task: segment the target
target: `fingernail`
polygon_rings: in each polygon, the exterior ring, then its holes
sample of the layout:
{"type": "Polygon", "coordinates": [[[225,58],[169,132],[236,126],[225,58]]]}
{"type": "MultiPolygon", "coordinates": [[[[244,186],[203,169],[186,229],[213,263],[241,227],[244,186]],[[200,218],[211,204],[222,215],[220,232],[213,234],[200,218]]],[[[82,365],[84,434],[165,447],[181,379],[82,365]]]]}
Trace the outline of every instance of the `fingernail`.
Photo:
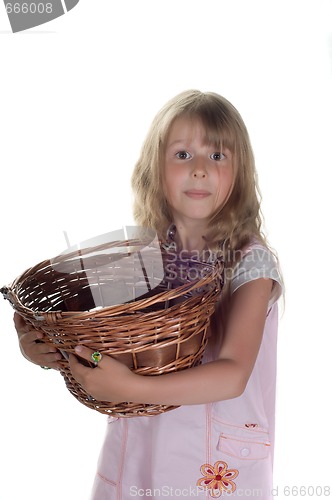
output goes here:
{"type": "Polygon", "coordinates": [[[75,347],[75,352],[80,353],[82,352],[83,348],[81,345],[79,345],[75,347]]]}

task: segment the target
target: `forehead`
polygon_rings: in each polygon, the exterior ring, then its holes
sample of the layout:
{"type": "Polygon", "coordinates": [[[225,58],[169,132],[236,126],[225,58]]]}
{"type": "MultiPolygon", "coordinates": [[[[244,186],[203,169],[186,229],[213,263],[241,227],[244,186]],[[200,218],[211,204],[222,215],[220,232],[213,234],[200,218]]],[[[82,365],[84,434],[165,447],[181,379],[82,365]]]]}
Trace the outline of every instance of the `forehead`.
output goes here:
{"type": "Polygon", "coordinates": [[[181,143],[191,143],[197,141],[205,145],[220,145],[222,141],[222,133],[214,127],[209,127],[208,125],[204,124],[201,118],[194,116],[180,116],[173,121],[170,127],[167,135],[166,146],[168,147],[178,142],[181,143]]]}

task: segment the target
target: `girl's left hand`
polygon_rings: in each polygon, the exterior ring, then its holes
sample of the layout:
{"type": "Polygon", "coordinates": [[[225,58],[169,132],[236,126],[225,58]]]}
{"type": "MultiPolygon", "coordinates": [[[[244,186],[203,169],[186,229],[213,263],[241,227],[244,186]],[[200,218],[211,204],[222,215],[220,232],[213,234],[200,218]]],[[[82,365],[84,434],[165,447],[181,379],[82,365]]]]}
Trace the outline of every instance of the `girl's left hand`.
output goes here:
{"type": "MultiPolygon", "coordinates": [[[[97,400],[117,403],[125,401],[128,401],[126,394],[132,393],[131,389],[134,382],[138,375],[134,374],[127,366],[107,355],[103,355],[97,366],[90,368],[80,363],[76,356],[70,353],[69,360],[70,370],[75,379],[83,388],[87,393],[97,400]]],[[[77,346],[75,350],[78,356],[92,362],[91,356],[94,351],[88,348],[81,346],[77,346]]]]}

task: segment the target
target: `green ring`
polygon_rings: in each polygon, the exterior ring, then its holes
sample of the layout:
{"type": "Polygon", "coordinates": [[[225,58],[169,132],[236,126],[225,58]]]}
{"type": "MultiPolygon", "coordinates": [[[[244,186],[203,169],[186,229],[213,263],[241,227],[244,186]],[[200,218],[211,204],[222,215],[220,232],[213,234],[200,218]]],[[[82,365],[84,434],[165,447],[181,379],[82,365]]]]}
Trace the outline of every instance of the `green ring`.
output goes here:
{"type": "Polygon", "coordinates": [[[99,362],[100,362],[102,358],[102,354],[98,351],[95,351],[92,355],[91,353],[91,358],[95,365],[97,366],[99,362]]]}

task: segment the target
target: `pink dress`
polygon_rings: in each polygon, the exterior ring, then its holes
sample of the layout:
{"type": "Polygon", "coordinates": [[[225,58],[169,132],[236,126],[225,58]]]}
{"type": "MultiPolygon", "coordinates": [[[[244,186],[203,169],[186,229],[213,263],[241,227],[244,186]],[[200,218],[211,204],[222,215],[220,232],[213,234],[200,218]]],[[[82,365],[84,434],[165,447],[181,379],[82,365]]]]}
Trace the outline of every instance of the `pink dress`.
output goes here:
{"type": "MultiPolygon", "coordinates": [[[[260,244],[253,244],[246,250],[233,275],[231,287],[232,292],[245,283],[261,277],[272,278],[274,282],[261,345],[255,365],[245,390],[241,397],[209,404],[183,406],[155,417],[108,418],[107,432],[100,456],[91,500],[127,500],[135,498],[184,497],[210,498],[227,497],[256,497],[266,500],[272,499],[272,487],[276,368],[276,346],[278,321],[277,300],[281,293],[281,279],[273,255],[260,244]]],[[[213,358],[206,354],[205,361],[213,358]]]]}

